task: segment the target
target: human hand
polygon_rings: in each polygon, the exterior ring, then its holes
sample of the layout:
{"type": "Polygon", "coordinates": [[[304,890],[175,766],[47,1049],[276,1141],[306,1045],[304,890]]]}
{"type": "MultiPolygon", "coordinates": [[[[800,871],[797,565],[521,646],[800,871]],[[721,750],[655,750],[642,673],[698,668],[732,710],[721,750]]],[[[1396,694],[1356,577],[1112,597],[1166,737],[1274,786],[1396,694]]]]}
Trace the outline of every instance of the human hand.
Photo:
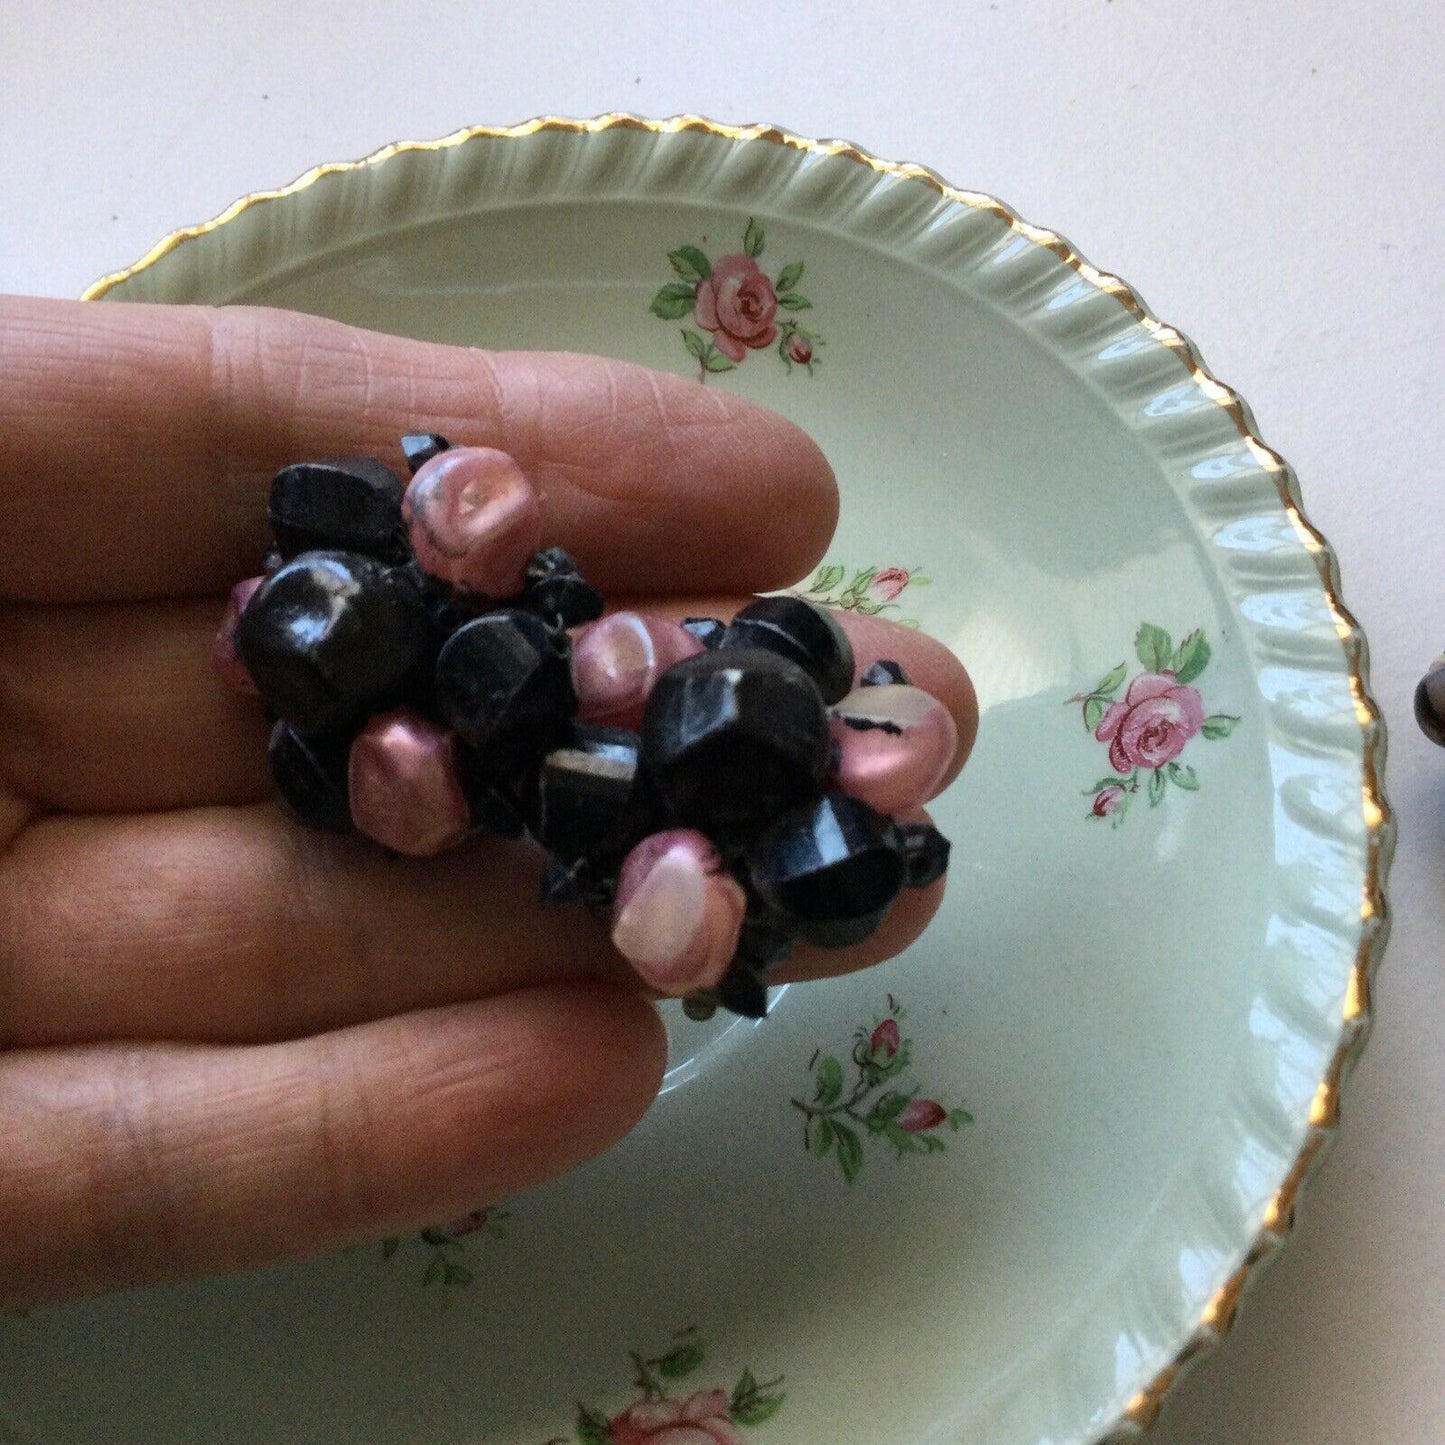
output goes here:
{"type": "MultiPolygon", "coordinates": [[[[208,652],[229,585],[254,570],[267,544],[265,496],[271,474],[289,461],[344,452],[395,456],[399,434],[422,428],[513,453],[541,490],[547,541],[565,546],[604,593],[668,615],[731,615],[749,591],[788,585],[819,559],[837,518],[834,479],[817,447],[782,419],[715,389],[615,362],[551,354],[495,354],[409,342],[288,313],[0,299],[0,1043],[0,1302],[17,1303],[248,1266],[388,1235],[469,1210],[563,1171],[615,1142],[644,1112],[658,1088],[666,1046],[656,1012],[593,919],[538,911],[538,861],[523,847],[491,839],[433,860],[389,859],[368,843],[297,828],[270,801],[262,709],[229,693],[212,673],[208,652]]],[[[977,723],[966,674],[947,650],[910,629],[846,615],[860,664],[892,656],[956,715],[961,767],[977,723]]],[[[903,895],[878,935],[852,950],[800,950],[780,980],[835,974],[896,954],[928,923],[943,884],[903,895]]]]}

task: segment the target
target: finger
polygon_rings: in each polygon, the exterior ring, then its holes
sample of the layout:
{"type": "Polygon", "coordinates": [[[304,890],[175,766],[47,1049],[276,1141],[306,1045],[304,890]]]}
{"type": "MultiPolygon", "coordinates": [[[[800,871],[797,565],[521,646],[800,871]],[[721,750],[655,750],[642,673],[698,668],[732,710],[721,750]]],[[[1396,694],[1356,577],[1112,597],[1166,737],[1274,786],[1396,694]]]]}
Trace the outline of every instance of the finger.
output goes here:
{"type": "Polygon", "coordinates": [[[415,1013],[291,1043],[251,1048],[177,1045],[100,1046],[15,1053],[0,1060],[0,1092],[7,1101],[0,1171],[0,1302],[12,1304],[232,1269],[333,1249],[457,1216],[558,1174],[605,1149],[638,1121],[660,1085],[666,1045],[656,1012],[630,991],[597,985],[532,989],[479,1004],[415,1013]]]}
{"type": "Polygon", "coordinates": [[[807,571],[827,544],[837,516],[833,474],[815,444],[784,419],[720,390],[625,363],[557,353],[496,353],[417,342],[278,310],[80,303],[0,298],[0,541],[8,564],[0,590],[14,599],[52,601],[215,593],[254,570],[267,545],[265,506],[270,477],[289,462],[341,453],[371,453],[401,468],[398,438],[407,431],[438,430],[457,443],[492,445],[514,453],[542,493],[546,540],[572,550],[596,584],[611,591],[645,576],[656,590],[784,585],[807,571]]]}
{"type": "MultiPolygon", "coordinates": [[[[23,795],[48,808],[79,812],[132,811],[259,801],[269,796],[262,709],[254,699],[237,698],[217,681],[208,652],[223,604],[214,599],[161,602],[0,609],[0,775],[23,795]]],[[[976,733],[978,704],[960,662],[947,648],[916,630],[846,612],[840,617],[853,640],[860,670],[882,655],[900,661],[919,685],[943,699],[955,716],[960,743],[949,778],[960,768],[976,733]]],[[[681,598],[663,604],[643,603],[643,610],[656,616],[733,615],[746,597],[681,598]]]]}

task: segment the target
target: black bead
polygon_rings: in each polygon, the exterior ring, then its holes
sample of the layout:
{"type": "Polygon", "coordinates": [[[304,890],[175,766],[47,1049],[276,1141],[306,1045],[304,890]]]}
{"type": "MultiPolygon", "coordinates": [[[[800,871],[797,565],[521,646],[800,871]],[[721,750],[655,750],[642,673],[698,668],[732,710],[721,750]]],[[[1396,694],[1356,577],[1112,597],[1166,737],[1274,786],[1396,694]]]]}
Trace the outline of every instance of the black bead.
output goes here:
{"type": "Polygon", "coordinates": [[[916,888],[926,887],[943,877],[947,870],[951,846],[948,839],[929,823],[903,823],[895,825],[906,866],[908,886],[916,888]]]}
{"type": "Polygon", "coordinates": [[[816,687],[802,669],[776,654],[758,649],[721,649],[687,658],[661,673],[647,702],[642,726],[641,765],[674,821],[706,831],[722,847],[732,834],[751,832],[766,825],[778,812],[817,794],[829,760],[828,715],[816,687]]]}
{"type": "Polygon", "coordinates": [[[768,1012],[767,988],[758,973],[750,966],[735,960],[716,990],[717,1002],[743,1017],[759,1019],[766,1017],[768,1012]]]}
{"type": "Polygon", "coordinates": [[[720,619],[704,617],[685,618],[681,624],[682,628],[698,640],[706,650],[713,650],[722,644],[727,627],[720,619]]]}
{"type": "Polygon", "coordinates": [[[262,560],[261,573],[268,577],[274,574],[283,564],[285,560],[279,548],[273,545],[267,551],[262,560]]]}
{"type": "Polygon", "coordinates": [[[537,552],[528,564],[521,600],[522,605],[556,626],[573,627],[600,617],[604,609],[604,601],[600,593],[584,580],[575,560],[563,548],[554,546],[537,552]]]}
{"type": "Polygon", "coordinates": [[[1427,737],[1438,745],[1445,746],[1445,655],[1433,664],[1431,670],[1419,681],[1414,696],[1414,712],[1418,724],[1427,737]]]}
{"type": "Polygon", "coordinates": [[[742,608],[728,625],[722,646],[764,648],[798,664],[812,678],[827,705],[835,704],[852,689],[855,663],[851,643],[832,612],[795,596],[762,597],[742,608]]]}
{"type": "Polygon", "coordinates": [[[780,918],[754,906],[745,917],[741,930],[736,955],[742,961],[761,971],[765,971],[785,961],[792,951],[795,940],[780,918]]]}
{"type": "Polygon", "coordinates": [[[400,445],[408,466],[410,474],[414,475],[426,462],[445,451],[451,449],[451,444],[439,434],[427,433],[405,434],[401,439],[400,445]]]}
{"type": "Polygon", "coordinates": [[[418,593],[397,574],[369,557],[330,551],[307,552],[284,565],[259,587],[236,625],[236,649],[265,701],[277,715],[304,733],[322,733],[353,722],[397,700],[430,654],[427,620],[418,593]]]}
{"type": "Polygon", "coordinates": [[[785,916],[805,940],[824,947],[841,947],[861,941],[875,931],[908,879],[906,866],[893,823],[860,801],[844,794],[833,794],[782,817],[761,840],[750,857],[751,880],[764,901],[785,916]]]}
{"type": "Polygon", "coordinates": [[[519,838],[525,830],[525,815],[515,785],[494,768],[475,750],[458,740],[455,747],[455,766],[459,784],[468,803],[473,826],[506,838],[519,838]]]}
{"type": "Polygon", "coordinates": [[[544,756],[538,777],[536,834],[538,841],[565,863],[585,858],[600,864],[620,863],[629,842],[632,792],[638,764],[638,735],[627,730],[591,724],[577,724],[568,742],[544,756]]]}
{"type": "Polygon", "coordinates": [[[590,870],[585,860],[567,863],[554,859],[545,870],[541,884],[540,901],[542,907],[548,909],[561,908],[581,901],[587,890],[590,870]]]}
{"type": "Polygon", "coordinates": [[[275,724],[268,746],[268,760],[275,789],[286,810],[301,823],[320,830],[347,831],[351,826],[348,797],[348,762],[351,737],[350,732],[309,737],[301,735],[284,722],[275,724]]]}
{"type": "Polygon", "coordinates": [[[386,561],[400,561],[406,554],[406,533],[402,518],[403,485],[395,473],[379,461],[366,457],[340,457],[317,462],[297,463],[278,471],[271,485],[268,516],[278,546],[287,559],[314,549],[331,549],[365,554],[386,561]]]}
{"type": "Polygon", "coordinates": [[[504,772],[538,757],[565,740],[577,703],[570,676],[570,650],[567,639],[531,613],[510,607],[481,615],[456,630],[442,648],[436,662],[436,703],[443,718],[467,744],[479,751],[487,765],[504,772]]]}
{"type": "Polygon", "coordinates": [[[880,659],[868,667],[861,675],[858,681],[860,686],[903,685],[911,685],[911,679],[901,664],[893,660],[880,659]]]}

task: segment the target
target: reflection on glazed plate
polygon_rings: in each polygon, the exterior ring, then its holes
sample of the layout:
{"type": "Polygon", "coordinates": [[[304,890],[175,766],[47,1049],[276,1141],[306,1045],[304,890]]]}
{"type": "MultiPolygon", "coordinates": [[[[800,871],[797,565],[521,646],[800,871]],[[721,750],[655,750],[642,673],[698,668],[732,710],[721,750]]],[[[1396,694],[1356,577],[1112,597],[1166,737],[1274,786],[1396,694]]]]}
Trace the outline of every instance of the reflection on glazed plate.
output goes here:
{"type": "Polygon", "coordinates": [[[1227,1329],[1252,1270],[1286,1235],[1301,1184],[1337,1125],[1342,1077],[1365,1035],[1392,832],[1380,785],[1383,731],[1367,690],[1365,642],[1341,603],[1332,553],[1302,515],[1293,474],[1257,437],[1247,409],[1128,288],[989,197],[952,189],[925,170],[767,129],[617,116],[473,131],[316,172],[172,239],[89,293],[119,299],[272,303],[460,344],[604,351],[736,390],[785,412],[815,436],[837,468],[845,505],[833,552],[800,591],[913,622],[952,645],[974,672],[984,713],[973,762],[936,809],[956,848],[947,903],[931,931],[899,961],[836,983],[787,990],[761,1027],[673,1021],[672,1085],[622,1146],[560,1181],[476,1214],[397,1243],[250,1274],[51,1308],[0,1323],[0,1419],[16,1441],[402,1441],[412,1445],[775,1441],[1079,1442],[1128,1436],[1151,1422],[1177,1372],[1227,1329]]]}

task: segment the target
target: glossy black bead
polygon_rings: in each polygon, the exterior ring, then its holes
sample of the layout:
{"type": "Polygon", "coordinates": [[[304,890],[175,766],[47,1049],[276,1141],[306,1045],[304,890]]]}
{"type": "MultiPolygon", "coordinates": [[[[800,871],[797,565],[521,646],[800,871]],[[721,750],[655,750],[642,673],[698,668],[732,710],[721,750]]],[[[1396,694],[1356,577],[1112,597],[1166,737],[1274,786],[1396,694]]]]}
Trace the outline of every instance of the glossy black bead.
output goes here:
{"type": "Polygon", "coordinates": [[[767,650],[725,648],[687,658],[661,673],[646,706],[642,727],[641,765],[674,821],[699,828],[724,847],[732,834],[760,829],[781,811],[818,793],[829,759],[828,715],[816,686],[800,667],[767,650]]]}
{"type": "Polygon", "coordinates": [[[902,823],[895,826],[906,867],[908,886],[916,888],[926,887],[943,877],[947,870],[951,846],[949,840],[929,823],[902,823]]]}
{"type": "Polygon", "coordinates": [[[872,934],[907,881],[906,863],[892,822],[860,801],[844,794],[833,794],[782,817],[761,840],[750,856],[751,881],[762,899],[789,921],[803,939],[823,947],[841,947],[858,942],[872,934]]]}
{"type": "Polygon", "coordinates": [[[860,686],[903,685],[911,685],[911,679],[901,664],[894,660],[880,659],[869,666],[858,679],[860,686]]]}
{"type": "Polygon", "coordinates": [[[544,757],[538,774],[536,835],[540,843],[565,863],[588,857],[599,864],[620,863],[628,845],[632,795],[638,764],[639,736],[627,730],[592,724],[577,724],[567,742],[544,757]]]}
{"type": "Polygon", "coordinates": [[[739,961],[734,961],[716,990],[717,1002],[739,1016],[758,1019],[765,1018],[768,1012],[767,987],[755,969],[739,961]]]}
{"type": "Polygon", "coordinates": [[[1436,660],[1431,669],[1418,683],[1414,696],[1414,712],[1418,724],[1427,737],[1438,745],[1445,746],[1445,655],[1436,660]]]}
{"type": "Polygon", "coordinates": [[[403,485],[395,473],[379,461],[366,457],[343,457],[314,462],[297,463],[278,471],[272,482],[268,509],[270,524],[277,544],[286,559],[315,549],[332,549],[368,555],[384,561],[400,561],[406,554],[406,532],[402,517],[403,485]]]}
{"type": "Polygon", "coordinates": [[[764,648],[797,664],[812,678],[828,706],[842,699],[853,687],[855,661],[851,643],[832,612],[795,596],[761,597],[739,611],[728,626],[721,646],[764,648]]]}
{"type": "Polygon", "coordinates": [[[722,645],[727,626],[720,619],[704,617],[685,618],[681,624],[682,628],[693,636],[708,650],[712,650],[722,645]]]}
{"type": "Polygon", "coordinates": [[[451,445],[446,438],[434,433],[415,433],[405,435],[401,438],[400,445],[406,460],[410,474],[414,475],[426,462],[445,451],[451,449],[451,445]]]}
{"type": "Polygon", "coordinates": [[[792,952],[795,940],[782,919],[755,908],[744,919],[736,952],[738,959],[760,971],[766,971],[785,961],[792,952]]]}
{"type": "Polygon", "coordinates": [[[557,627],[574,627],[600,617],[604,609],[604,600],[599,592],[584,580],[575,560],[562,547],[550,547],[536,553],[528,566],[520,603],[557,627]]]}
{"type": "Polygon", "coordinates": [[[458,740],[455,749],[455,765],[458,781],[469,807],[473,826],[499,836],[510,838],[520,837],[525,831],[525,814],[518,785],[489,764],[482,754],[458,740]]]}
{"type": "Polygon", "coordinates": [[[259,587],[236,625],[235,646],[263,698],[276,714],[305,734],[321,733],[355,722],[399,699],[429,655],[430,641],[426,616],[417,592],[393,571],[369,557],[332,551],[307,552],[285,564],[259,587]]]}
{"type": "Polygon", "coordinates": [[[577,702],[571,681],[569,640],[531,613],[512,607],[481,615],[460,627],[443,645],[436,662],[435,697],[442,718],[469,745],[479,751],[488,766],[504,772],[540,756],[566,739],[577,702]]]}
{"type": "Polygon", "coordinates": [[[305,737],[284,722],[275,724],[268,746],[268,761],[275,790],[286,810],[301,823],[320,830],[347,831],[351,826],[348,797],[348,763],[351,738],[350,732],[305,737]]]}
{"type": "Polygon", "coordinates": [[[279,548],[272,545],[263,556],[261,567],[261,574],[269,577],[275,573],[283,564],[285,560],[279,548]]]}

